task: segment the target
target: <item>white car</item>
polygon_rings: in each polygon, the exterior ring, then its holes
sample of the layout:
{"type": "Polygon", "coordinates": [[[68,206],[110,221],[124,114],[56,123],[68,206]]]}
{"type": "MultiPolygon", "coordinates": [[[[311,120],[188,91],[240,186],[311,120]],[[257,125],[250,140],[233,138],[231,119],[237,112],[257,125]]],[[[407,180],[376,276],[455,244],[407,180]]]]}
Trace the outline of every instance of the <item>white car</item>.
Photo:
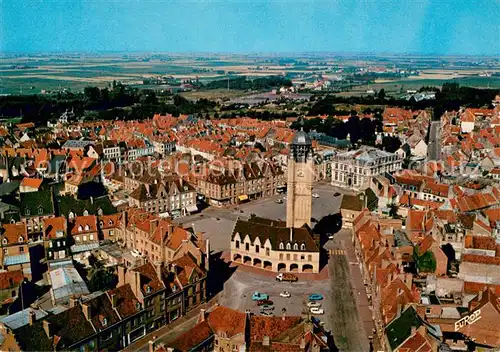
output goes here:
{"type": "Polygon", "coordinates": [[[291,294],[289,292],[285,291],[284,291],[280,293],[280,296],[286,298],[292,297],[291,296],[291,294]]]}
{"type": "Polygon", "coordinates": [[[320,303],[316,301],[309,301],[307,304],[308,307],[313,308],[317,308],[321,306],[321,303],[320,303]]]}
{"type": "Polygon", "coordinates": [[[320,197],[319,194],[315,193],[313,193],[312,196],[314,198],[319,198],[320,197]]]}
{"type": "Polygon", "coordinates": [[[310,312],[311,314],[320,315],[324,314],[324,310],[322,308],[312,307],[314,308],[310,308],[310,312]]]}

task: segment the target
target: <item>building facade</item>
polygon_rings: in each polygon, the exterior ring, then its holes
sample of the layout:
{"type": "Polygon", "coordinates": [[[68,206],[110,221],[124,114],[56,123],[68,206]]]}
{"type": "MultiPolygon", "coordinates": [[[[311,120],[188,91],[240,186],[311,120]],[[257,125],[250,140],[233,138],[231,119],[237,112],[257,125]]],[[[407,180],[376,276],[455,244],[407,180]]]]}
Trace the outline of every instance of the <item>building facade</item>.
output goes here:
{"type": "Polygon", "coordinates": [[[261,166],[257,163],[246,163],[236,168],[220,170],[210,170],[206,176],[198,180],[197,188],[199,193],[205,196],[207,200],[211,205],[220,206],[231,204],[237,204],[243,201],[276,195],[279,189],[285,187],[285,177],[283,172],[280,167],[268,162],[264,162],[261,166]]]}
{"type": "Polygon", "coordinates": [[[360,149],[337,154],[333,157],[332,164],[332,178],[331,182],[333,186],[345,187],[357,190],[363,190],[369,187],[371,177],[386,173],[391,173],[401,169],[403,159],[396,154],[383,151],[375,148],[367,147],[362,147],[360,149]]]}

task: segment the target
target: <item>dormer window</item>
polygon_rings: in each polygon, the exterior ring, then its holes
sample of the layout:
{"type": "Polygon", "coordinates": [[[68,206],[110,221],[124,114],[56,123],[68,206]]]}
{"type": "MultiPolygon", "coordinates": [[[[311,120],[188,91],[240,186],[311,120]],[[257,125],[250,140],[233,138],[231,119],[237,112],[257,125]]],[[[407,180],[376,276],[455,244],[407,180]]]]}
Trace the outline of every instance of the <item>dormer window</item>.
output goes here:
{"type": "Polygon", "coordinates": [[[103,221],[100,221],[99,225],[101,226],[99,227],[103,227],[103,221]]]}
{"type": "Polygon", "coordinates": [[[39,215],[43,214],[43,208],[41,207],[38,208],[38,213],[39,215]]]}
{"type": "Polygon", "coordinates": [[[111,220],[109,220],[108,225],[113,225],[113,221],[111,220]]]}
{"type": "Polygon", "coordinates": [[[30,210],[28,209],[25,210],[25,215],[29,216],[30,214],[30,210]]]}
{"type": "Polygon", "coordinates": [[[291,244],[289,243],[287,243],[286,248],[287,250],[291,250],[291,244]]]}
{"type": "Polygon", "coordinates": [[[298,245],[296,242],[293,246],[294,251],[295,250],[298,250],[298,245]]]}
{"type": "Polygon", "coordinates": [[[306,248],[305,244],[303,242],[301,245],[301,249],[303,252],[306,248]]]}
{"type": "Polygon", "coordinates": [[[177,289],[176,285],[172,285],[172,292],[176,292],[177,290],[177,289]]]}
{"type": "Polygon", "coordinates": [[[280,250],[283,250],[284,249],[284,245],[283,242],[280,242],[279,247],[280,250]]]}
{"type": "Polygon", "coordinates": [[[83,230],[83,228],[80,224],[78,227],[78,232],[82,232],[83,230]]]}
{"type": "Polygon", "coordinates": [[[24,240],[23,236],[19,236],[19,240],[17,241],[21,242],[24,242],[24,240]]]}
{"type": "Polygon", "coordinates": [[[102,325],[105,326],[107,325],[107,318],[104,317],[102,320],[102,325]]]}
{"type": "Polygon", "coordinates": [[[4,245],[6,245],[8,242],[6,238],[3,238],[2,243],[4,245]]]}
{"type": "Polygon", "coordinates": [[[90,228],[89,225],[85,225],[85,229],[87,232],[90,228]]]}
{"type": "Polygon", "coordinates": [[[146,291],[147,293],[151,293],[152,291],[152,290],[151,286],[147,285],[146,287],[146,291]]]}
{"type": "Polygon", "coordinates": [[[135,305],[137,310],[140,310],[141,307],[140,302],[136,302],[136,304],[135,305]]]}

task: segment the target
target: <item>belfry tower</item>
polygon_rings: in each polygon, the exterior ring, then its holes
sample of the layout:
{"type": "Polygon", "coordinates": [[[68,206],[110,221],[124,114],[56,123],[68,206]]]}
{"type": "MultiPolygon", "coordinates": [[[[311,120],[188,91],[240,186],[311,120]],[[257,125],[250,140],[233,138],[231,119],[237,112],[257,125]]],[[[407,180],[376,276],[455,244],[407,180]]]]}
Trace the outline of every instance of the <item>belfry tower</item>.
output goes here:
{"type": "Polygon", "coordinates": [[[305,224],[311,226],[312,203],[312,189],[314,170],[312,143],[310,138],[302,129],[295,134],[293,141],[290,146],[290,150],[288,160],[287,199],[287,214],[286,221],[287,227],[293,228],[297,228],[301,227],[305,224]]]}

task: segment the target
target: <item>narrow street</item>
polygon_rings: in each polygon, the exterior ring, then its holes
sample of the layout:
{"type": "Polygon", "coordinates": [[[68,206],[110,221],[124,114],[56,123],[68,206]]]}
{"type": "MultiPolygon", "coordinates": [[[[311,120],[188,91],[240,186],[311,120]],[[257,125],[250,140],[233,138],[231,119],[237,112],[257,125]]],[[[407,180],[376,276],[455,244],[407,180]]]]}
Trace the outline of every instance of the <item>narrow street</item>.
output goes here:
{"type": "MultiPolygon", "coordinates": [[[[329,262],[329,270],[331,279],[333,307],[333,332],[336,344],[340,350],[347,351],[369,351],[370,345],[369,339],[375,326],[372,317],[372,313],[365,290],[363,278],[358,264],[351,239],[351,230],[347,229],[341,229],[335,236],[335,238],[327,243],[324,247],[331,250],[331,256],[329,262]]],[[[375,349],[380,344],[376,341],[373,341],[375,349]]]]}
{"type": "Polygon", "coordinates": [[[429,140],[427,154],[427,161],[434,160],[440,160],[441,150],[440,143],[441,145],[441,121],[432,121],[429,132],[429,140]]]}

